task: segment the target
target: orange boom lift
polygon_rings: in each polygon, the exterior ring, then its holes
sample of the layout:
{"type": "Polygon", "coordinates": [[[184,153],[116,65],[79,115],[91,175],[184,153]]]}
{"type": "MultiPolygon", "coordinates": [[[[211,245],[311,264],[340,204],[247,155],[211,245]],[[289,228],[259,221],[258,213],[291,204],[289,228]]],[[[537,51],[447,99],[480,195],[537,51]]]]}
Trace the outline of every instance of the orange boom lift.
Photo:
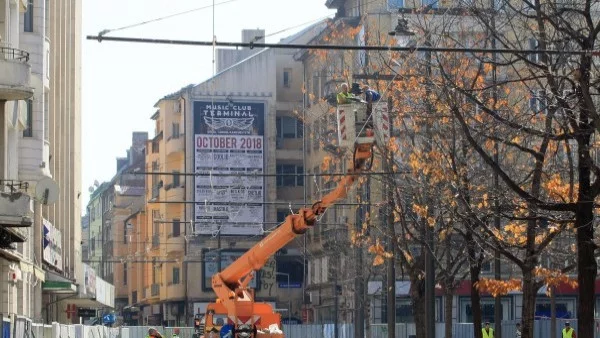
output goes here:
{"type": "Polygon", "coordinates": [[[316,223],[318,216],[322,214],[337,201],[346,197],[349,190],[362,172],[370,170],[373,160],[373,148],[375,141],[373,130],[365,129],[353,142],[354,147],[352,168],[342,178],[335,189],[308,208],[301,208],[297,214],[289,215],[279,227],[255,245],[225,269],[212,277],[212,287],[217,296],[216,302],[208,304],[202,323],[200,318],[196,318],[195,325],[198,333],[206,338],[213,336],[217,338],[222,327],[227,323],[233,326],[233,338],[284,337],[281,327],[281,320],[280,315],[274,311],[270,304],[254,302],[254,290],[247,287],[254,276],[254,272],[260,270],[266,263],[268,259],[298,236],[303,234],[316,223]]]}

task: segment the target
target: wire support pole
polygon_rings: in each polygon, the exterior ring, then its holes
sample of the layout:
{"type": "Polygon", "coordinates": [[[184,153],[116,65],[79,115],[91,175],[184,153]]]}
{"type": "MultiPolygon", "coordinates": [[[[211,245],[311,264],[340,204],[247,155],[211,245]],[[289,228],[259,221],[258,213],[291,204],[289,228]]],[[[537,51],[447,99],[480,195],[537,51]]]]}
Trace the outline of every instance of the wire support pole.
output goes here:
{"type": "Polygon", "coordinates": [[[296,49],[329,50],[350,50],[373,51],[426,52],[457,53],[493,53],[516,54],[540,54],[581,55],[596,56],[600,55],[600,50],[576,50],[570,51],[548,50],[522,49],[488,48],[437,47],[423,46],[410,47],[378,45],[364,46],[351,45],[303,44],[286,44],[245,42],[228,42],[208,41],[164,39],[125,37],[114,37],[99,35],[89,35],[85,38],[89,40],[121,42],[159,44],[214,47],[213,46],[223,47],[252,48],[296,49]]]}

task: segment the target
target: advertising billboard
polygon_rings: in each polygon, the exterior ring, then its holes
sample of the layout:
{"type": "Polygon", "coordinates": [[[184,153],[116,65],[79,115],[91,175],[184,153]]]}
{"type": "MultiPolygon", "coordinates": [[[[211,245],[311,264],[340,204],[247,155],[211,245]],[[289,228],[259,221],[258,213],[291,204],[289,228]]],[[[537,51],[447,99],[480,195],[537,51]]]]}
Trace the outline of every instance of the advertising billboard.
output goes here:
{"type": "Polygon", "coordinates": [[[194,101],[193,105],[194,123],[194,146],[195,172],[204,174],[195,177],[195,233],[210,235],[259,235],[263,234],[265,184],[262,176],[249,177],[249,174],[263,174],[265,167],[265,141],[264,137],[265,125],[265,102],[250,102],[194,101]]]}
{"type": "Polygon", "coordinates": [[[62,235],[60,231],[54,227],[52,223],[46,219],[42,219],[43,225],[43,259],[46,263],[60,271],[63,269],[62,263],[62,235]]]}

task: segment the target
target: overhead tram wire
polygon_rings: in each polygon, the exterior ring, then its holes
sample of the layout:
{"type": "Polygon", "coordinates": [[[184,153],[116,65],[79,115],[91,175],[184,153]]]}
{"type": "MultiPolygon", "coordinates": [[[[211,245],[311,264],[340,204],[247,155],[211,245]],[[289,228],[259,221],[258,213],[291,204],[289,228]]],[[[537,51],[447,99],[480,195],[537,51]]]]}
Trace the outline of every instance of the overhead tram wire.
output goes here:
{"type": "Polygon", "coordinates": [[[104,36],[106,34],[117,31],[123,30],[140,26],[147,24],[164,20],[178,16],[188,14],[197,11],[210,8],[214,8],[215,5],[221,5],[240,0],[227,0],[222,2],[215,4],[213,0],[213,4],[180,12],[161,17],[156,18],[125,26],[113,29],[106,29],[97,34],[100,36],[104,36]]]}
{"type": "Polygon", "coordinates": [[[280,44],[276,43],[238,42],[201,41],[193,40],[160,39],[128,37],[112,37],[100,35],[87,35],[86,40],[122,42],[156,44],[181,45],[193,46],[251,48],[296,49],[323,50],[353,50],[376,51],[432,52],[451,53],[489,53],[512,54],[524,54],[528,55],[545,53],[551,55],[583,55],[600,56],[600,50],[574,50],[570,51],[527,49],[482,48],[442,47],[408,46],[410,47],[379,45],[362,46],[352,45],[308,44],[280,44]]]}
{"type": "MultiPolygon", "coordinates": [[[[306,173],[302,174],[294,173],[277,173],[273,174],[257,173],[240,173],[236,172],[232,173],[187,173],[179,172],[175,173],[171,172],[153,172],[131,171],[127,174],[136,175],[158,175],[171,176],[175,175],[182,176],[204,176],[208,177],[212,176],[217,177],[229,177],[233,176],[242,177],[283,177],[296,176],[311,177],[346,176],[350,173],[306,173]]],[[[375,172],[361,172],[360,175],[371,176],[398,174],[409,174],[411,171],[405,170],[400,171],[382,172],[383,171],[375,172]]]]}

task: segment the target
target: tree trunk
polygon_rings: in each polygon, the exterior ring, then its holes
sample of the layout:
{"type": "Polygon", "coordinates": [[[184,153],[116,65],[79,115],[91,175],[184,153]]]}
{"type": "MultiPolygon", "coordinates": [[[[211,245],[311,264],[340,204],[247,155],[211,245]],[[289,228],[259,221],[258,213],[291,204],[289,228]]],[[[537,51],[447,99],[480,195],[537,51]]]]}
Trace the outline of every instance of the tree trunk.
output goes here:
{"type": "MultiPolygon", "coordinates": [[[[471,304],[473,320],[474,338],[482,338],[482,316],[480,295],[478,290],[477,290],[476,286],[479,281],[480,271],[480,267],[476,259],[474,263],[473,261],[470,266],[471,292],[471,304]]],[[[469,254],[471,257],[471,252],[475,249],[469,248],[469,254]]]]}
{"type": "Polygon", "coordinates": [[[452,338],[452,329],[453,319],[452,315],[453,303],[453,290],[448,287],[444,288],[445,292],[444,297],[445,295],[444,306],[445,306],[444,313],[445,334],[445,338],[452,338]]]}
{"type": "Polygon", "coordinates": [[[575,224],[577,231],[576,239],[577,241],[577,262],[579,293],[577,319],[578,328],[577,337],[585,338],[588,337],[594,337],[594,319],[595,283],[597,272],[597,266],[594,255],[595,246],[593,242],[594,236],[593,202],[595,197],[593,195],[590,178],[592,173],[589,166],[590,156],[589,143],[590,141],[589,134],[578,138],[578,152],[579,190],[575,224]]]}
{"type": "Polygon", "coordinates": [[[532,265],[528,264],[530,262],[527,262],[522,271],[523,275],[523,306],[521,315],[522,317],[521,324],[521,328],[522,338],[533,338],[533,327],[534,323],[535,307],[536,293],[537,291],[534,285],[533,274],[533,270],[532,265]]]}
{"type": "Polygon", "coordinates": [[[550,338],[556,338],[557,332],[556,311],[556,294],[554,289],[551,289],[551,318],[551,332],[550,338]]]}
{"type": "Polygon", "coordinates": [[[423,266],[423,255],[421,255],[416,263],[415,272],[409,274],[411,283],[409,292],[411,297],[413,309],[414,319],[416,327],[416,338],[426,338],[425,304],[424,293],[425,287],[424,280],[422,277],[422,269],[418,268],[423,266]],[[421,273],[416,273],[417,271],[421,271],[421,273]]]}

